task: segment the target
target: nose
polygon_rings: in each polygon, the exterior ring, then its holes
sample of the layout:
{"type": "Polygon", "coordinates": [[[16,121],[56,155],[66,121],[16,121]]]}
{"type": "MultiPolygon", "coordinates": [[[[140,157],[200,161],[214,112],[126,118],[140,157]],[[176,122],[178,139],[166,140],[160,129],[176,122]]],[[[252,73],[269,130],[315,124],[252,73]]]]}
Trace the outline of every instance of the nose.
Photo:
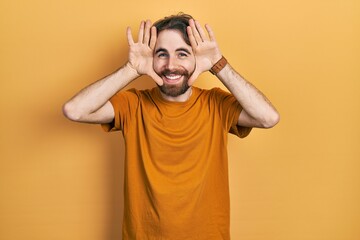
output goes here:
{"type": "Polygon", "coordinates": [[[174,57],[170,56],[171,57],[168,57],[166,65],[167,69],[171,70],[176,69],[176,59],[174,57]]]}

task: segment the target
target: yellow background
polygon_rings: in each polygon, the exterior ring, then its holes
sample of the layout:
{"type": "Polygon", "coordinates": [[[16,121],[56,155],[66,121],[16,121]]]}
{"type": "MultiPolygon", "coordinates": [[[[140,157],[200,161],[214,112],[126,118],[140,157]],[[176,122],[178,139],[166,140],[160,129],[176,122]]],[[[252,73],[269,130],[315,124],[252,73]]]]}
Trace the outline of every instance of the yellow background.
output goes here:
{"type": "MultiPolygon", "coordinates": [[[[229,140],[231,201],[231,226],[232,240],[360,240],[360,234],[360,2],[356,0],[257,0],[253,1],[233,0],[214,1],[204,0],[165,1],[65,0],[13,0],[0,3],[0,226],[0,240],[107,240],[120,239],[121,231],[124,142],[120,133],[105,134],[99,126],[73,123],[63,117],[61,111],[62,104],[83,87],[115,70],[125,62],[127,57],[126,26],[137,29],[140,21],[147,18],[154,20],[182,11],[191,14],[203,23],[208,23],[212,26],[223,53],[237,70],[266,94],[281,113],[281,122],[271,130],[256,129],[244,141],[231,136],[229,140]]],[[[217,86],[224,87],[210,74],[205,72],[195,85],[206,88],[217,86]]],[[[146,88],[155,86],[150,79],[143,77],[132,83],[129,87],[146,88]]]]}

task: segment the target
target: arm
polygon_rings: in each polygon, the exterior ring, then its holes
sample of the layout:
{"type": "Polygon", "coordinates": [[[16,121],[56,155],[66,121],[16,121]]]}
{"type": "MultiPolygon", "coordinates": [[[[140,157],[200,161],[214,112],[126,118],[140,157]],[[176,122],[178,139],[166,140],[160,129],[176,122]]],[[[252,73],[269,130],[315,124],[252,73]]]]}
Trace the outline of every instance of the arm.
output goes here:
{"type": "Polygon", "coordinates": [[[64,116],[73,121],[91,123],[108,123],[112,121],[114,117],[114,113],[113,108],[109,100],[115,93],[122,89],[133,80],[140,75],[127,63],[123,67],[106,77],[86,87],[74,96],[74,97],[64,104],[63,109],[64,116]]]}
{"type": "Polygon", "coordinates": [[[258,90],[257,88],[247,81],[230,66],[229,62],[217,75],[217,76],[227,88],[235,97],[240,104],[243,108],[238,120],[238,125],[248,127],[270,128],[274,126],[278,123],[279,119],[279,114],[277,111],[263,93],[258,90]]]}
{"type": "MultiPolygon", "coordinates": [[[[216,75],[220,80],[234,96],[243,108],[238,120],[238,125],[241,126],[252,127],[269,128],[275,126],[279,120],[279,114],[266,97],[253,85],[242,77],[227,62],[226,66],[216,75]]],[[[196,59],[196,68],[193,75],[189,81],[192,84],[198,76],[200,74],[211,69],[211,68],[217,61],[221,59],[222,55],[216,42],[212,29],[207,25],[205,25],[209,38],[206,35],[200,24],[196,21],[190,20],[189,23],[190,25],[187,30],[189,37],[196,59]]]]}
{"type": "Polygon", "coordinates": [[[118,70],[104,78],[86,87],[78,93],[71,99],[64,104],[63,109],[64,115],[71,120],[80,122],[95,123],[107,123],[112,121],[114,117],[114,113],[113,108],[109,100],[113,95],[122,89],[132,81],[141,75],[146,74],[153,78],[159,85],[162,85],[162,79],[153,71],[153,51],[156,41],[156,27],[151,27],[151,23],[148,19],[147,23],[141,22],[139,33],[139,38],[137,43],[134,42],[132,36],[130,28],[127,29],[127,37],[130,50],[129,51],[129,61],[122,67],[118,70]]]}

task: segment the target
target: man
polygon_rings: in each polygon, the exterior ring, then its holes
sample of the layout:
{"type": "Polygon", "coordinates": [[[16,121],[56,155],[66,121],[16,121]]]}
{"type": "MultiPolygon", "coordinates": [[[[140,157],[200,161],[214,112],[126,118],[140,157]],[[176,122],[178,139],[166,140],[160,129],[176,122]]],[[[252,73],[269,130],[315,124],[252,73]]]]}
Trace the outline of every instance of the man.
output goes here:
{"type": "Polygon", "coordinates": [[[228,173],[226,145],[228,131],[242,138],[248,135],[252,127],[267,128],[273,127],[279,120],[279,114],[263,94],[236,72],[222,55],[210,26],[206,25],[207,34],[198,22],[188,15],[181,14],[162,19],[152,26],[149,20],[141,23],[137,43],[133,39],[130,28],[126,29],[129,46],[129,58],[127,63],[117,71],[82,90],[64,105],[64,115],[74,121],[93,123],[100,123],[106,131],[121,130],[125,140],[126,150],[125,171],[123,239],[182,239],[202,239],[207,240],[230,239],[229,227],[230,223],[228,173]],[[192,85],[200,74],[210,70],[224,84],[231,94],[216,88],[209,90],[203,90],[192,85]],[[133,89],[121,91],[127,84],[142,75],[149,75],[159,87],[141,91],[133,89]]]}

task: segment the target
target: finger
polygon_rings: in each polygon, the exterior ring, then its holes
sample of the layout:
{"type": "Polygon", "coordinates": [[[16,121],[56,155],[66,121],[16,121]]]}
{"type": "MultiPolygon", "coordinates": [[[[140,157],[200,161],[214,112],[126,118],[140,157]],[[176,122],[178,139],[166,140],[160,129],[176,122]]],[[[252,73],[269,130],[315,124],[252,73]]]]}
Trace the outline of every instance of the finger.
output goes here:
{"type": "Polygon", "coordinates": [[[139,26],[138,38],[138,42],[141,43],[143,42],[144,38],[144,21],[141,21],[140,28],[139,26]]]}
{"type": "Polygon", "coordinates": [[[205,32],[201,25],[198,21],[195,21],[195,25],[199,33],[200,37],[202,40],[203,41],[207,40],[207,37],[205,32]]]}
{"type": "Polygon", "coordinates": [[[144,35],[143,42],[143,43],[148,45],[149,44],[150,34],[151,23],[150,20],[147,20],[145,23],[144,35]]]}
{"type": "Polygon", "coordinates": [[[192,31],[192,29],[189,25],[187,28],[187,31],[189,39],[191,46],[193,49],[197,47],[197,43],[192,31]]]}
{"type": "Polygon", "coordinates": [[[157,30],[155,26],[151,27],[151,36],[149,46],[152,49],[154,49],[156,44],[157,36],[157,30]]]}
{"type": "Polygon", "coordinates": [[[207,24],[206,23],[205,27],[208,33],[210,40],[211,41],[216,41],[214,33],[211,27],[207,24]]]}
{"type": "Polygon", "coordinates": [[[202,39],[196,27],[193,19],[190,19],[189,22],[189,24],[192,30],[192,32],[197,43],[203,42],[202,41],[202,39]]]}
{"type": "Polygon", "coordinates": [[[129,45],[133,45],[134,43],[131,31],[131,28],[129,27],[127,27],[127,31],[126,32],[128,43],[129,45]]]}

